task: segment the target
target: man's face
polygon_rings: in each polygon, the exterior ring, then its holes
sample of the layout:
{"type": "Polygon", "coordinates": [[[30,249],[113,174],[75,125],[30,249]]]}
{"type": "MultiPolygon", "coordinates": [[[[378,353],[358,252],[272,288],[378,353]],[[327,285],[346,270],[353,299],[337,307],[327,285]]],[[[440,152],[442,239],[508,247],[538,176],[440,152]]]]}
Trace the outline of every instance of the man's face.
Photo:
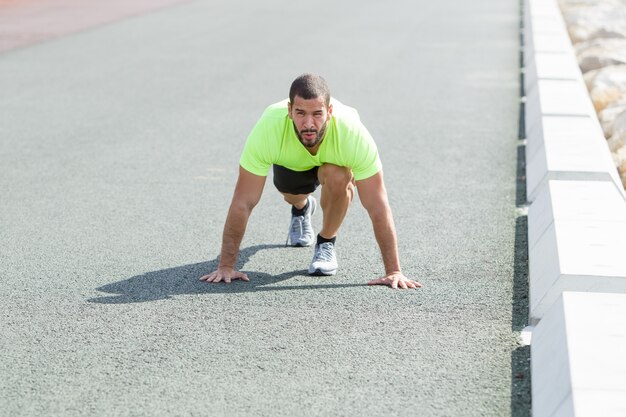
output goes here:
{"type": "Polygon", "coordinates": [[[288,104],[289,116],[293,122],[295,131],[299,139],[304,146],[308,148],[315,148],[322,140],[324,136],[328,122],[332,114],[332,105],[327,107],[322,97],[306,100],[296,95],[293,102],[288,104]]]}

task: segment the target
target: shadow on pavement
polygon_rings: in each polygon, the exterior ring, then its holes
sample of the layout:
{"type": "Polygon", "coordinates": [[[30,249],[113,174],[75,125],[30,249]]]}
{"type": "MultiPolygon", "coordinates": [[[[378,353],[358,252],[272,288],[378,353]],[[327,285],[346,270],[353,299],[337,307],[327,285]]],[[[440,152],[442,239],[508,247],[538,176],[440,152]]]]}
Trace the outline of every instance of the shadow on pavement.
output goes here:
{"type": "Polygon", "coordinates": [[[94,298],[87,300],[92,303],[115,304],[134,303],[154,301],[166,299],[176,295],[242,293],[263,291],[302,290],[363,286],[366,284],[336,284],[332,283],[290,286],[271,286],[294,277],[308,275],[306,270],[289,271],[279,275],[272,275],[260,272],[245,271],[243,267],[252,256],[261,250],[284,247],[284,245],[257,245],[240,250],[238,269],[247,273],[251,282],[235,281],[230,284],[221,283],[213,284],[198,280],[201,276],[216,269],[219,262],[218,258],[209,261],[149,272],[97,288],[98,291],[114,295],[94,298]]]}
{"type": "MultiPolygon", "coordinates": [[[[515,228],[513,285],[512,304],[512,332],[521,332],[528,322],[528,296],[529,292],[528,275],[528,240],[527,236],[528,220],[524,210],[527,206],[526,195],[526,147],[524,142],[526,138],[525,125],[525,104],[521,99],[524,95],[524,75],[520,70],[520,94],[517,157],[516,184],[516,208],[520,211],[516,219],[515,228]]],[[[530,346],[519,346],[511,354],[511,417],[531,417],[531,401],[530,346]]],[[[522,19],[520,19],[520,68],[523,64],[523,28],[522,19]]],[[[520,2],[521,11],[524,7],[520,2]]]]}
{"type": "MultiPolygon", "coordinates": [[[[527,325],[528,315],[528,262],[527,239],[527,216],[523,215],[516,218],[515,248],[513,298],[512,331],[519,332],[527,325]]],[[[520,346],[511,353],[511,416],[516,417],[530,417],[531,401],[530,346],[520,346]]]]}

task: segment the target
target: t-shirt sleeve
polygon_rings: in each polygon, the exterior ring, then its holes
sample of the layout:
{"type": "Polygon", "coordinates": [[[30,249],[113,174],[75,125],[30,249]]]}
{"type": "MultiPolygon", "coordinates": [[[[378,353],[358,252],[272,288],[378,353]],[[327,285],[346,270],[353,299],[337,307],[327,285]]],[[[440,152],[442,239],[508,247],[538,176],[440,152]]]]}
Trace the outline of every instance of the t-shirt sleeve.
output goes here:
{"type": "Polygon", "coordinates": [[[243,151],[240,158],[240,165],[246,170],[256,175],[263,176],[267,176],[272,163],[271,157],[269,153],[269,141],[272,138],[268,134],[268,125],[262,117],[257,123],[247,138],[243,151]]]}
{"type": "Polygon", "coordinates": [[[365,127],[359,123],[356,127],[354,132],[355,148],[352,153],[354,159],[350,162],[355,180],[361,180],[369,178],[379,172],[382,168],[382,164],[379,156],[377,147],[371,135],[365,127]]]}

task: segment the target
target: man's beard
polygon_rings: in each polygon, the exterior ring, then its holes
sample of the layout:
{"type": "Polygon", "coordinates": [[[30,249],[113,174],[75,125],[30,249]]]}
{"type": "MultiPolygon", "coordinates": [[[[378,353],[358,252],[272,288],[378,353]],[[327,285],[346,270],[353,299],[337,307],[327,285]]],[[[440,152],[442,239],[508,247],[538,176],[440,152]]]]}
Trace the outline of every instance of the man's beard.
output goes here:
{"type": "Polygon", "coordinates": [[[305,147],[312,148],[316,146],[321,142],[324,137],[328,122],[323,125],[319,131],[308,129],[304,130],[300,132],[297,128],[294,121],[294,129],[299,140],[305,147]],[[316,138],[312,142],[308,142],[304,140],[302,134],[306,133],[317,133],[316,138]]]}

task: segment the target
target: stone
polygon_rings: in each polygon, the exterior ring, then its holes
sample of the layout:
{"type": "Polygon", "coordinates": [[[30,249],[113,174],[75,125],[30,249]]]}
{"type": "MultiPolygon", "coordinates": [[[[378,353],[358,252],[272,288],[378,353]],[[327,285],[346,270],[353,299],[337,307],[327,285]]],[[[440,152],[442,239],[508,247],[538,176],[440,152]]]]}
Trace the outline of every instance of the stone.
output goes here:
{"type": "Polygon", "coordinates": [[[615,65],[626,64],[626,38],[607,39],[603,38],[580,43],[574,45],[574,49],[582,72],[585,73],[591,70],[602,68],[611,65],[615,65]]]}
{"type": "Polygon", "coordinates": [[[626,148],[623,147],[619,149],[614,153],[613,153],[616,163],[616,165],[621,173],[626,173],[626,148]]]}
{"type": "Polygon", "coordinates": [[[614,122],[618,115],[626,111],[626,97],[610,104],[605,107],[605,108],[598,112],[598,118],[604,133],[605,137],[610,138],[613,134],[613,127],[614,122]]]}
{"type": "Polygon", "coordinates": [[[622,100],[626,100],[626,65],[611,65],[594,71],[590,74],[584,77],[585,83],[589,91],[595,109],[598,113],[611,104],[622,100]]]}
{"type": "Polygon", "coordinates": [[[584,79],[587,86],[588,90],[592,91],[596,89],[615,87],[626,91],[626,65],[613,65],[595,70],[589,74],[585,74],[584,79]]]}
{"type": "Polygon", "coordinates": [[[597,70],[592,70],[588,71],[583,74],[583,79],[588,90],[590,91],[592,88],[592,84],[599,71],[599,69],[595,69],[597,70]]]}
{"type": "Polygon", "coordinates": [[[611,131],[613,135],[622,135],[626,134],[626,111],[623,111],[616,116],[613,121],[611,131]]]}
{"type": "Polygon", "coordinates": [[[611,152],[618,152],[622,147],[626,146],[626,133],[617,133],[613,135],[608,139],[607,138],[607,143],[611,152]]]}
{"type": "Polygon", "coordinates": [[[611,154],[616,165],[618,169],[619,175],[624,188],[626,188],[626,147],[622,147],[611,154]]]}
{"type": "Polygon", "coordinates": [[[626,38],[626,28],[623,23],[626,21],[626,11],[623,0],[605,0],[599,1],[595,0],[582,2],[563,0],[560,4],[564,19],[568,27],[568,31],[573,42],[576,43],[598,38],[617,37],[626,38]]]}
{"type": "Polygon", "coordinates": [[[613,103],[621,100],[626,98],[626,92],[621,89],[617,87],[607,87],[605,88],[596,88],[590,92],[590,96],[594,106],[594,108],[597,112],[601,111],[609,105],[613,103]]]}

